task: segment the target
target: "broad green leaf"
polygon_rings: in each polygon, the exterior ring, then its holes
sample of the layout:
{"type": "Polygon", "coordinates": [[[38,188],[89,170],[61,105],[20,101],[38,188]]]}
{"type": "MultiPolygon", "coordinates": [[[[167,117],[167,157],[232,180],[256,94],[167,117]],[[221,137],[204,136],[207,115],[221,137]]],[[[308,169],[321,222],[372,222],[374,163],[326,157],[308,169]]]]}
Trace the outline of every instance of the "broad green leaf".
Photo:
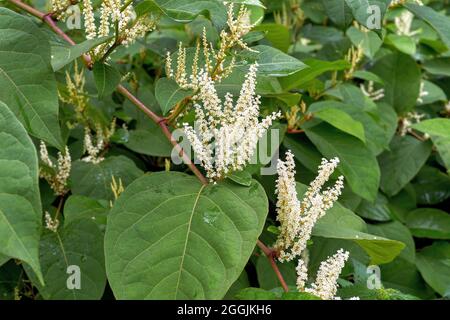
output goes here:
{"type": "Polygon", "coordinates": [[[79,195],[71,195],[66,201],[64,205],[64,225],[66,226],[75,221],[81,219],[89,219],[96,222],[102,231],[106,225],[106,219],[110,208],[103,205],[97,200],[85,196],[79,195]]]}
{"type": "Polygon", "coordinates": [[[424,62],[423,67],[427,72],[433,75],[450,77],[450,58],[438,58],[434,59],[428,60],[424,62]]]}
{"type": "Polygon", "coordinates": [[[9,259],[10,261],[10,258],[9,257],[2,254],[0,254],[0,266],[4,265],[9,259]]]}
{"type": "Polygon", "coordinates": [[[355,211],[360,216],[366,219],[383,222],[391,220],[391,214],[388,205],[388,201],[385,196],[378,192],[376,200],[372,202],[365,200],[362,201],[355,211]]]}
{"type": "Polygon", "coordinates": [[[114,207],[109,215],[105,241],[106,262],[108,279],[117,299],[221,299],[239,276],[248,260],[262,231],[268,209],[267,198],[263,189],[255,180],[249,188],[225,182],[214,185],[203,186],[195,177],[176,172],[159,172],[144,176],[130,185],[115,203],[114,207]]]}
{"type": "Polygon", "coordinates": [[[416,44],[414,38],[408,36],[392,34],[389,34],[386,38],[387,43],[392,45],[401,52],[408,55],[414,55],[416,51],[416,44]]]}
{"type": "Polygon", "coordinates": [[[191,96],[194,94],[193,90],[186,90],[179,87],[177,83],[173,79],[165,78],[161,78],[156,82],[155,91],[155,96],[159,104],[164,116],[177,104],[187,97],[191,96]]]}
{"type": "Polygon", "coordinates": [[[119,84],[121,79],[121,75],[119,71],[115,68],[113,66],[98,62],[94,64],[93,68],[93,72],[94,78],[98,93],[98,96],[100,99],[112,93],[116,88],[119,84]]]}
{"type": "Polygon", "coordinates": [[[367,227],[363,220],[346,208],[339,204],[335,204],[316,224],[313,230],[313,235],[327,238],[349,240],[354,242],[364,249],[371,259],[371,264],[383,264],[391,261],[398,256],[405,246],[402,242],[377,236],[367,233],[367,227]]]}
{"type": "Polygon", "coordinates": [[[38,254],[42,215],[41,203],[38,182],[38,162],[35,148],[25,129],[5,104],[0,102],[0,254],[21,260],[30,265],[40,281],[43,281],[38,254]]]}
{"type": "Polygon", "coordinates": [[[378,51],[381,47],[383,43],[379,36],[375,32],[371,31],[362,31],[352,26],[346,31],[346,35],[348,36],[351,41],[356,47],[360,46],[364,53],[368,58],[373,59],[378,51]]]}
{"type": "Polygon", "coordinates": [[[435,242],[434,244],[419,251],[417,255],[416,265],[427,283],[436,291],[443,296],[450,294],[450,244],[447,242],[435,242]]]}
{"type": "MultiPolygon", "coordinates": [[[[278,77],[284,77],[305,69],[309,67],[299,60],[273,47],[262,45],[258,45],[251,48],[251,49],[257,52],[249,51],[244,51],[239,55],[246,59],[246,64],[248,64],[247,60],[255,60],[258,64],[258,74],[260,75],[278,77]]],[[[236,63],[236,67],[240,67],[242,63],[236,63]]]]}
{"type": "Polygon", "coordinates": [[[424,85],[423,91],[429,93],[421,98],[422,102],[419,104],[424,105],[429,104],[440,101],[443,102],[447,101],[447,97],[445,93],[442,89],[442,88],[438,86],[432,82],[425,80],[423,81],[424,85]]]}
{"type": "Polygon", "coordinates": [[[40,260],[46,285],[44,286],[34,283],[38,288],[41,295],[48,300],[97,300],[101,298],[105,289],[106,281],[103,246],[103,236],[98,227],[94,222],[87,219],[79,219],[67,225],[63,228],[59,228],[56,233],[47,230],[43,233],[40,244],[40,260]],[[80,278],[80,288],[70,288],[70,284],[77,284],[74,278],[78,275],[80,278]]]}
{"type": "Polygon", "coordinates": [[[429,6],[421,6],[417,4],[411,3],[407,3],[403,5],[415,15],[425,21],[433,27],[438,33],[441,38],[448,48],[450,48],[450,19],[449,17],[437,12],[429,6]]]}
{"type": "Polygon", "coordinates": [[[353,77],[355,78],[362,79],[367,81],[371,81],[375,83],[382,84],[384,84],[384,81],[379,77],[375,74],[371,72],[362,70],[358,70],[353,73],[353,77]]]}
{"type": "Polygon", "coordinates": [[[135,152],[147,155],[163,157],[170,157],[173,147],[171,143],[167,139],[156,124],[151,123],[151,128],[145,129],[129,130],[129,138],[125,145],[126,147],[135,152]]]}
{"type": "Polygon", "coordinates": [[[286,53],[289,48],[291,39],[290,36],[290,32],[289,28],[283,25],[278,24],[274,23],[263,23],[253,28],[252,31],[261,31],[265,33],[265,38],[271,43],[273,47],[286,53]]]}
{"type": "Polygon", "coordinates": [[[95,164],[82,161],[75,161],[72,166],[70,181],[72,188],[72,194],[78,195],[82,195],[96,199],[114,200],[114,196],[111,187],[112,179],[113,175],[118,184],[120,179],[124,187],[125,187],[144,173],[141,170],[137,168],[134,162],[124,156],[113,156],[107,158],[98,164],[95,164]]]}
{"type": "Polygon", "coordinates": [[[349,134],[354,136],[360,140],[365,143],[365,139],[364,128],[361,122],[354,120],[350,115],[343,111],[337,108],[324,108],[314,112],[310,107],[309,111],[313,112],[315,117],[316,117],[349,134]]]}
{"type": "Polygon", "coordinates": [[[443,202],[450,197],[450,176],[446,174],[437,168],[432,167],[425,165],[420,171],[416,177],[413,186],[417,197],[417,201],[419,204],[434,205],[443,202]]]}
{"type": "Polygon", "coordinates": [[[450,172],[450,119],[439,118],[432,119],[426,120],[412,126],[415,129],[430,135],[432,140],[441,156],[446,166],[448,172],[450,172]]]}
{"type": "Polygon", "coordinates": [[[236,296],[239,292],[245,288],[249,288],[250,284],[247,273],[244,269],[240,276],[239,277],[232,285],[223,299],[226,300],[234,300],[236,296]]]}
{"type": "Polygon", "coordinates": [[[384,15],[386,12],[391,1],[392,0],[344,0],[347,4],[352,10],[353,15],[356,20],[361,24],[369,29],[372,29],[381,32],[382,24],[384,15]]]}
{"type": "Polygon", "coordinates": [[[419,95],[421,79],[421,74],[420,69],[414,60],[410,56],[397,52],[396,53],[390,54],[377,61],[371,71],[379,76],[385,82],[385,94],[384,101],[392,105],[399,114],[403,114],[411,110],[416,104],[417,99],[419,95]]]}
{"type": "Polygon", "coordinates": [[[324,4],[325,11],[332,22],[333,21],[338,27],[342,28],[348,26],[352,22],[353,18],[352,12],[350,8],[345,1],[339,0],[321,0],[324,4]]]}
{"type": "Polygon", "coordinates": [[[99,38],[86,40],[78,44],[72,46],[59,43],[52,45],[51,50],[51,61],[52,67],[55,72],[59,70],[93,48],[103,43],[110,38],[107,37],[103,37],[99,38]]]}
{"type": "Polygon", "coordinates": [[[380,189],[389,196],[395,195],[411,181],[425,163],[431,152],[431,144],[429,141],[423,142],[416,139],[410,136],[405,136],[403,137],[397,136],[392,140],[389,150],[380,155],[379,160],[381,171],[381,176],[380,189]]]}
{"type": "Polygon", "coordinates": [[[306,134],[309,138],[323,155],[330,159],[339,156],[340,162],[338,169],[345,177],[353,192],[370,201],[376,198],[380,175],[380,170],[375,157],[363,143],[359,139],[341,132],[338,130],[326,124],[322,123],[311,128],[305,129],[306,134]]]}
{"type": "Polygon", "coordinates": [[[29,133],[62,150],[63,145],[58,120],[58,95],[55,78],[50,62],[50,45],[46,36],[29,18],[4,8],[0,8],[0,88],[0,100],[7,104],[29,133]]]}
{"type": "MultiPolygon", "coordinates": [[[[351,211],[343,206],[339,203],[335,203],[327,212],[315,225],[312,234],[319,237],[347,240],[352,241],[359,245],[369,256],[372,264],[381,264],[390,262],[402,251],[405,246],[402,242],[377,236],[367,233],[367,226],[363,220],[351,211]]],[[[304,194],[308,188],[304,185],[297,183],[297,191],[299,195],[304,194]]]]}
{"type": "Polygon", "coordinates": [[[287,91],[296,88],[301,88],[301,87],[322,74],[329,71],[337,71],[346,69],[350,67],[350,65],[347,61],[343,60],[331,61],[333,62],[313,59],[309,59],[303,61],[309,68],[295,72],[295,73],[289,76],[279,79],[283,90],[287,91]]]}
{"type": "Polygon", "coordinates": [[[450,214],[444,211],[438,209],[428,208],[422,208],[411,211],[407,214],[406,219],[406,224],[407,226],[415,237],[437,239],[450,239],[450,214]]]}
{"type": "Polygon", "coordinates": [[[194,20],[198,15],[203,14],[210,17],[212,22],[217,26],[224,26],[226,22],[226,9],[222,2],[215,0],[200,0],[196,1],[186,0],[145,0],[137,6],[136,11],[138,15],[143,15],[144,13],[151,12],[161,13],[168,16],[176,21],[185,23],[194,20]]]}

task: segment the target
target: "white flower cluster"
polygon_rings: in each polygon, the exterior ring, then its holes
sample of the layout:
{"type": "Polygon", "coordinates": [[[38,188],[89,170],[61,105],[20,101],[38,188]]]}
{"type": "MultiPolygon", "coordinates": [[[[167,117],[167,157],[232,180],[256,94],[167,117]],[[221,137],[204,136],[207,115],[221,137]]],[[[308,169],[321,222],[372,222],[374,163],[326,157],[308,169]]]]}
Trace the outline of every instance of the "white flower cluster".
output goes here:
{"type": "Polygon", "coordinates": [[[56,17],[57,19],[61,19],[65,18],[68,7],[72,4],[70,0],[52,0],[51,2],[52,12],[56,17]]]}
{"type": "MultiPolygon", "coordinates": [[[[399,6],[407,2],[407,0],[393,0],[392,2],[391,0],[390,7],[394,7],[399,6]]],[[[424,5],[422,1],[420,0],[412,0],[412,2],[422,6],[424,5]]]]}
{"type": "Polygon", "coordinates": [[[304,196],[303,200],[300,202],[297,197],[295,177],[295,164],[293,154],[288,150],[285,162],[279,160],[277,166],[278,177],[276,186],[277,202],[277,220],[280,221],[280,234],[274,246],[279,255],[278,259],[282,262],[292,260],[304,251],[311,236],[312,230],[316,222],[325,215],[326,211],[331,208],[341,193],[343,186],[343,176],[339,177],[334,186],[321,191],[322,187],[327,181],[339,163],[339,159],[335,158],[331,160],[322,159],[318,175],[314,181],[312,181],[304,196]]]}
{"type": "Polygon", "coordinates": [[[395,17],[395,23],[397,30],[397,34],[411,37],[421,32],[420,28],[419,30],[411,31],[412,24],[414,17],[414,16],[411,12],[404,10],[399,17],[395,17]]]}
{"type": "Polygon", "coordinates": [[[360,84],[360,88],[364,95],[371,99],[373,101],[377,101],[383,98],[384,98],[385,92],[383,88],[379,89],[380,90],[375,90],[373,81],[369,81],[368,84],[367,88],[363,85],[365,84],[360,84]]]}
{"type": "Polygon", "coordinates": [[[63,195],[67,193],[67,181],[70,175],[71,167],[71,157],[68,149],[66,146],[64,154],[58,152],[57,164],[55,165],[49,156],[47,148],[44,142],[41,140],[40,147],[40,156],[41,160],[47,168],[40,168],[40,177],[45,179],[49,184],[52,189],[56,195],[63,195]]]}
{"type": "Polygon", "coordinates": [[[92,4],[92,0],[83,0],[83,10],[85,30],[87,39],[94,39],[98,37],[105,37],[110,35],[110,29],[114,29],[116,38],[95,48],[93,53],[94,57],[101,57],[115,44],[121,44],[127,46],[131,44],[137,39],[144,36],[148,32],[153,30],[156,25],[155,19],[148,15],[137,17],[130,1],[123,3],[122,0],[103,0],[101,7],[100,25],[97,29],[95,22],[94,12],[92,4]]]}
{"type": "Polygon", "coordinates": [[[199,75],[198,64],[201,50],[202,51],[205,64],[203,70],[210,76],[213,81],[220,81],[228,77],[231,73],[235,65],[234,55],[225,67],[225,59],[229,50],[235,47],[239,47],[246,50],[253,51],[242,39],[254,26],[250,21],[250,15],[248,10],[243,4],[240,8],[235,19],[233,10],[234,4],[229,2],[227,12],[228,20],[227,18],[228,31],[222,30],[220,34],[220,47],[215,51],[213,44],[207,41],[206,30],[204,27],[202,38],[197,44],[195,54],[192,63],[191,75],[188,76],[186,70],[186,48],[183,48],[182,43],[179,44],[178,54],[176,64],[175,73],[173,67],[171,54],[167,51],[166,60],[166,74],[168,78],[173,78],[179,86],[185,89],[192,89],[197,90],[200,86],[198,76],[199,75]]]}
{"type": "Polygon", "coordinates": [[[406,114],[406,116],[400,119],[399,127],[398,131],[399,131],[400,136],[404,136],[408,133],[412,132],[413,129],[410,127],[414,124],[421,122],[422,120],[425,116],[425,114],[423,114],[415,112],[410,112],[406,114]]]}
{"type": "Polygon", "coordinates": [[[327,260],[321,262],[316,278],[315,282],[311,284],[311,288],[298,288],[299,290],[304,289],[304,291],[312,294],[319,297],[324,300],[329,300],[334,299],[337,291],[338,286],[337,281],[342,270],[349,256],[349,252],[341,249],[336,252],[333,256],[327,258],[327,260]]]}
{"type": "Polygon", "coordinates": [[[59,221],[56,216],[55,219],[52,219],[51,215],[46,210],[45,215],[45,228],[49,230],[56,233],[59,226],[59,221]]]}
{"type": "Polygon", "coordinates": [[[425,82],[423,81],[421,81],[420,88],[419,97],[417,99],[417,103],[422,104],[424,102],[423,99],[425,97],[429,95],[429,92],[425,90],[425,82]]]}
{"type": "Polygon", "coordinates": [[[91,130],[87,127],[85,128],[84,145],[84,149],[89,155],[81,159],[82,161],[97,164],[103,161],[104,157],[100,155],[107,145],[110,138],[115,132],[116,120],[114,117],[110,127],[110,128],[105,130],[99,125],[96,126],[96,131],[95,144],[94,142],[94,138],[91,134],[91,130]]]}
{"type": "Polygon", "coordinates": [[[258,118],[259,114],[260,97],[255,95],[257,64],[253,64],[250,68],[235,105],[231,94],[226,94],[223,104],[218,96],[212,78],[203,70],[199,72],[199,91],[197,98],[202,104],[195,104],[196,114],[195,129],[187,123],[184,124],[184,131],[191,144],[197,158],[205,169],[208,178],[212,181],[220,179],[233,171],[242,170],[246,164],[250,161],[259,140],[271,125],[272,121],[280,117],[281,113],[274,113],[266,117],[260,123],[258,118]]]}

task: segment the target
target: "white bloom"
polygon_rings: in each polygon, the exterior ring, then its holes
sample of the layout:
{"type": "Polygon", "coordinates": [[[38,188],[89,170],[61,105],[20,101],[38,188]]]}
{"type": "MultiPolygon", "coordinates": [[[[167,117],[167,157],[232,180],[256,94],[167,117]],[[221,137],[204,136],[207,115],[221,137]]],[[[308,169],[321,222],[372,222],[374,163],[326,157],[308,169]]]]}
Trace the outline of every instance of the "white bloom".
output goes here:
{"type": "Polygon", "coordinates": [[[370,98],[371,100],[376,101],[377,101],[383,98],[385,93],[384,89],[382,88],[378,90],[375,90],[374,87],[374,82],[369,80],[367,88],[363,85],[365,84],[360,84],[360,88],[364,95],[370,98]]]}
{"type": "Polygon", "coordinates": [[[317,275],[315,282],[311,286],[310,288],[305,288],[305,292],[313,294],[325,300],[329,300],[334,299],[337,291],[338,286],[337,281],[342,270],[349,256],[349,252],[339,249],[336,254],[330,257],[325,261],[321,262],[317,275]]]}
{"type": "Polygon", "coordinates": [[[70,175],[71,169],[71,158],[68,147],[66,145],[64,154],[58,152],[57,164],[56,166],[50,158],[45,143],[41,140],[40,147],[40,153],[41,161],[47,166],[49,170],[45,170],[44,168],[41,168],[40,173],[40,177],[46,179],[53,191],[58,195],[64,195],[67,191],[67,182],[70,175]]]}
{"type": "Polygon", "coordinates": [[[242,170],[252,157],[259,140],[271,125],[272,121],[280,117],[281,113],[274,113],[268,116],[260,122],[258,118],[259,114],[260,97],[255,95],[257,63],[250,67],[238,99],[234,105],[231,93],[227,94],[223,103],[217,94],[213,81],[206,71],[200,70],[198,79],[199,92],[196,96],[196,100],[202,103],[195,105],[196,111],[196,121],[195,126],[196,130],[185,122],[184,127],[185,133],[192,146],[197,158],[205,169],[208,177],[211,181],[223,178],[233,171],[242,170]]]}
{"type": "Polygon", "coordinates": [[[45,228],[53,232],[57,232],[57,230],[59,226],[59,221],[55,216],[55,219],[52,219],[51,215],[46,210],[45,215],[45,228]]]}
{"type": "Polygon", "coordinates": [[[399,17],[395,17],[395,23],[397,30],[397,34],[411,37],[421,32],[420,28],[419,30],[411,31],[412,24],[414,17],[414,15],[409,11],[406,10],[402,12],[402,13],[399,17]]]}
{"type": "Polygon", "coordinates": [[[276,189],[277,197],[277,220],[280,221],[280,234],[274,246],[278,252],[280,261],[289,261],[300,255],[304,251],[311,236],[312,230],[315,224],[337,200],[343,187],[343,176],[339,177],[334,186],[323,191],[320,191],[339,163],[339,159],[335,158],[331,160],[322,159],[318,175],[314,181],[312,181],[301,202],[298,200],[297,195],[295,177],[295,162],[292,154],[289,150],[286,154],[286,162],[279,160],[277,166],[278,177],[276,189]]]}
{"type": "Polygon", "coordinates": [[[427,91],[425,91],[425,82],[423,81],[422,80],[420,86],[420,90],[419,97],[417,99],[417,103],[418,103],[422,104],[423,102],[423,97],[425,97],[429,95],[429,92],[427,91]]]}
{"type": "Polygon", "coordinates": [[[400,135],[403,136],[412,131],[411,125],[421,122],[422,120],[425,116],[425,114],[423,114],[415,112],[408,112],[405,117],[400,119],[399,128],[398,130],[400,135]]]}

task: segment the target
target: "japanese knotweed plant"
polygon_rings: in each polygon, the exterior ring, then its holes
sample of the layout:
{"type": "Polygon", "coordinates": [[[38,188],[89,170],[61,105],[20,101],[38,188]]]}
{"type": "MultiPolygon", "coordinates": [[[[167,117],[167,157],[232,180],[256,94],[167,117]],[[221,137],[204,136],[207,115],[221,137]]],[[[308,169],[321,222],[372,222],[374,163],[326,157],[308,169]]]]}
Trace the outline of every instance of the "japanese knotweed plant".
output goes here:
{"type": "Polygon", "coordinates": [[[445,1],[253,0],[80,0],[21,1],[1,1],[0,16],[0,299],[103,299],[107,285],[117,299],[287,299],[291,300],[420,299],[444,298],[449,293],[450,222],[448,213],[450,156],[449,65],[450,34],[449,5],[445,1]]]}

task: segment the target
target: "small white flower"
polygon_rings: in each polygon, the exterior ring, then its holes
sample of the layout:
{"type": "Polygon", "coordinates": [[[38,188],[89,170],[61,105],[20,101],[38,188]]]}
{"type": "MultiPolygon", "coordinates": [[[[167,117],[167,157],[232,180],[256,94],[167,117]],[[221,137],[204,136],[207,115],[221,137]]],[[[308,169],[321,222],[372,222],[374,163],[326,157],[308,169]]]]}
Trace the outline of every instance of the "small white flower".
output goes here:
{"type": "Polygon", "coordinates": [[[306,249],[307,243],[311,236],[312,230],[315,224],[337,200],[343,187],[343,176],[339,177],[334,186],[323,191],[320,191],[339,163],[339,159],[335,158],[331,160],[322,159],[318,175],[311,183],[304,196],[302,201],[298,200],[297,196],[295,176],[295,164],[293,155],[289,150],[286,154],[286,161],[279,160],[277,166],[278,177],[276,186],[277,202],[277,219],[280,223],[280,234],[274,246],[278,252],[280,261],[290,261],[301,254],[306,249]]]}

